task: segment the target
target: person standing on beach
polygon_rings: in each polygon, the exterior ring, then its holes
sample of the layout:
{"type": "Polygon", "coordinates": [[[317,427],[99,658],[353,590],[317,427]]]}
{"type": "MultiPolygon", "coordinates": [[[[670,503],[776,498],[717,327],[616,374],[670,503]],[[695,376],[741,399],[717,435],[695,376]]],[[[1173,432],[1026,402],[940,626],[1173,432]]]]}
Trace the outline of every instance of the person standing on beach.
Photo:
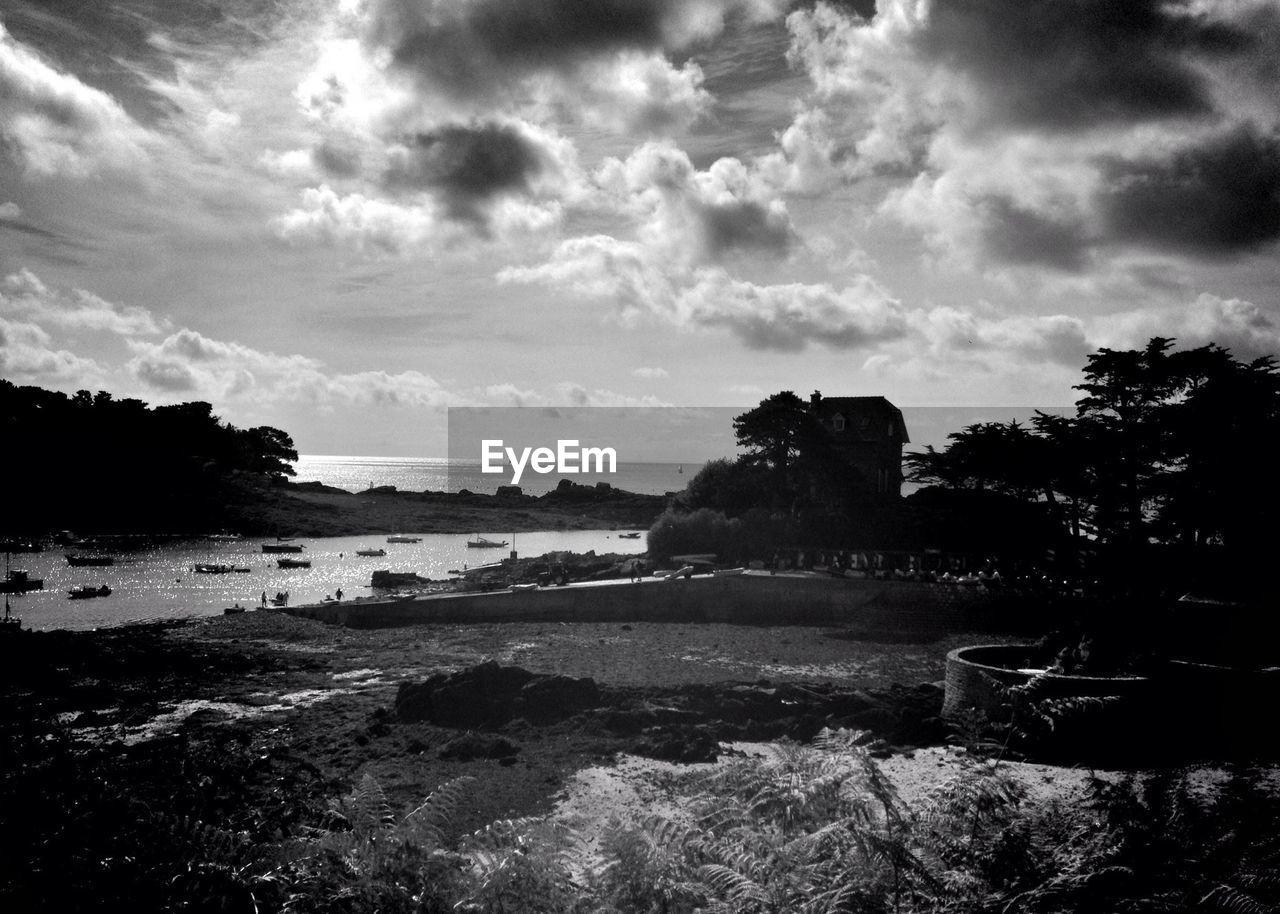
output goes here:
{"type": "Polygon", "coordinates": [[[267,596],[265,590],[261,593],[261,606],[265,607],[267,604],[267,596]]]}

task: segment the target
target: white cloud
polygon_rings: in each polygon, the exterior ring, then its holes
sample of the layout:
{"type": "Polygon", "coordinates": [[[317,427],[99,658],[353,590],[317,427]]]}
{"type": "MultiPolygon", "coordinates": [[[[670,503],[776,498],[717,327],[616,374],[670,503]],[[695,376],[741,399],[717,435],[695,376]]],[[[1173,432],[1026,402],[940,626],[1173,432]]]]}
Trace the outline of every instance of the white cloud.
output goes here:
{"type": "Polygon", "coordinates": [[[80,357],[64,349],[54,349],[49,334],[36,324],[11,320],[0,315],[0,376],[16,383],[27,383],[57,387],[89,385],[98,382],[103,373],[102,367],[92,360],[80,357]]]}
{"type": "Polygon", "coordinates": [[[416,205],[403,205],[368,197],[358,193],[340,195],[327,185],[303,190],[301,206],[272,220],[272,228],[284,240],[296,243],[318,243],[348,246],[358,250],[395,254],[407,249],[436,247],[448,241],[452,231],[436,205],[428,200],[416,205]]]}
{"type": "Polygon", "coordinates": [[[451,393],[432,377],[417,371],[400,372],[368,371],[335,374],[326,370],[320,361],[300,355],[284,355],[258,350],[235,342],[216,340],[185,328],[156,343],[130,340],[133,357],[125,366],[131,375],[149,388],[186,399],[194,397],[220,402],[294,402],[325,408],[345,405],[391,407],[441,406],[451,401],[451,393]]]}
{"type": "Polygon", "coordinates": [[[1259,305],[1243,299],[1226,299],[1203,292],[1193,300],[1173,308],[1147,308],[1131,310],[1096,319],[1093,323],[1096,344],[1114,348],[1138,348],[1155,336],[1174,338],[1180,347],[1196,347],[1213,343],[1230,350],[1236,358],[1247,361],[1264,356],[1280,357],[1280,304],[1259,305]]]}
{"type": "Polygon", "coordinates": [[[85,177],[106,168],[135,169],[146,161],[147,135],[112,97],[48,66],[35,52],[15,40],[0,23],[0,99],[0,145],[30,176],[47,177],[57,175],[85,177]]]}
{"type": "Polygon", "coordinates": [[[156,320],[148,310],[140,307],[115,305],[81,289],[66,291],[50,289],[32,272],[26,269],[9,275],[0,282],[0,312],[25,318],[42,326],[55,326],[66,330],[107,332],[127,337],[159,333],[166,322],[156,320]]]}
{"type": "Polygon", "coordinates": [[[9,201],[0,204],[0,221],[16,221],[21,218],[22,214],[21,208],[15,202],[9,201]]]}
{"type": "Polygon", "coordinates": [[[679,268],[647,246],[602,235],[563,241],[546,264],[505,270],[498,274],[499,281],[540,283],[569,289],[587,298],[613,300],[624,320],[652,319],[683,328],[728,328],[753,348],[796,351],[815,341],[837,348],[861,347],[902,336],[907,330],[903,307],[871,278],[862,275],[840,290],[824,284],[761,285],[734,279],[719,267],[679,268]]]}
{"type": "Polygon", "coordinates": [[[723,260],[742,255],[784,257],[796,242],[796,234],[785,205],[774,188],[741,161],[731,158],[718,159],[705,170],[696,169],[686,153],[667,141],[645,143],[623,160],[608,158],[596,172],[595,179],[603,199],[618,212],[636,220],[638,239],[653,251],[662,251],[664,258],[685,264],[723,260]]]}
{"type": "Polygon", "coordinates": [[[664,379],[670,377],[669,371],[660,367],[638,367],[631,372],[633,376],[644,379],[664,379]]]}

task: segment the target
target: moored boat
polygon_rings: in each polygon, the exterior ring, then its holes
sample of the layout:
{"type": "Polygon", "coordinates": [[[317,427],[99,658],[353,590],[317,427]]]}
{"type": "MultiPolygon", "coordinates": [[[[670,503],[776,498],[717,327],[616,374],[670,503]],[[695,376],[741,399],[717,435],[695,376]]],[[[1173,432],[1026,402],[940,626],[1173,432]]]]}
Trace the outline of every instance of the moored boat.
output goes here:
{"type": "Polygon", "coordinates": [[[411,543],[415,544],[421,542],[421,537],[405,535],[391,535],[386,538],[386,543],[411,543]]]}
{"type": "Polygon", "coordinates": [[[282,569],[287,569],[310,568],[311,564],[310,560],[282,558],[277,560],[278,567],[282,569]]]}
{"type": "Polygon", "coordinates": [[[477,535],[472,539],[467,541],[466,546],[472,548],[501,548],[508,545],[507,541],[494,541],[477,535]]]}
{"type": "Polygon", "coordinates": [[[305,547],[301,544],[281,543],[265,543],[261,546],[263,554],[282,553],[299,553],[303,551],[305,547]]]}
{"type": "Polygon", "coordinates": [[[231,565],[221,564],[196,563],[193,567],[194,572],[200,574],[222,574],[229,573],[236,569],[231,565]]]}
{"type": "Polygon", "coordinates": [[[367,548],[355,551],[357,556],[366,557],[381,557],[387,554],[385,549],[379,548],[367,548]]]}
{"type": "Polygon", "coordinates": [[[642,534],[638,532],[630,532],[628,533],[623,533],[619,534],[619,538],[624,539],[638,539],[642,534]]]}
{"type": "Polygon", "coordinates": [[[109,596],[112,592],[111,588],[105,584],[98,587],[94,587],[90,585],[85,585],[77,589],[68,590],[68,599],[85,599],[109,596]]]}
{"type": "Polygon", "coordinates": [[[69,565],[77,567],[88,566],[110,566],[114,565],[114,556],[92,555],[73,554],[67,553],[66,558],[69,565]]]}
{"type": "Polygon", "coordinates": [[[35,590],[43,590],[43,579],[31,578],[26,570],[12,570],[7,572],[4,581],[0,583],[0,593],[23,593],[35,590]]]}

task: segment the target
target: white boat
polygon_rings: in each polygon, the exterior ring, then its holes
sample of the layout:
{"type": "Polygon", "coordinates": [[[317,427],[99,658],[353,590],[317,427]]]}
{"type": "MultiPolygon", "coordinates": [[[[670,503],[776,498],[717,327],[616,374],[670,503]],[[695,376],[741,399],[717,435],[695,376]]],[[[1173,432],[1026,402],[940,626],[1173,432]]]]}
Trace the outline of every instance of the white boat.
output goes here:
{"type": "Polygon", "coordinates": [[[385,549],[379,548],[367,548],[355,551],[357,556],[366,557],[381,557],[387,554],[385,549]]]}
{"type": "Polygon", "coordinates": [[[508,545],[507,541],[497,541],[489,540],[478,535],[473,539],[467,541],[466,545],[470,548],[502,548],[508,545]]]}

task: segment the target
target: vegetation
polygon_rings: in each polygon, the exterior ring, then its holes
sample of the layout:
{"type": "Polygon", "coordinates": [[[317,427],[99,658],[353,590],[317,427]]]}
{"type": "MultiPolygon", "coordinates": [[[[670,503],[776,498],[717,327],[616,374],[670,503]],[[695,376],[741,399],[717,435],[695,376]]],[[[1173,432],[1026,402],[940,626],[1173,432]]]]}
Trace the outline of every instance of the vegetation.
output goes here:
{"type": "Polygon", "coordinates": [[[1075,418],[1037,414],[1029,428],[1016,422],[976,424],[951,435],[947,449],[907,456],[910,479],[973,499],[1020,504],[1040,518],[1046,546],[1098,553],[1102,560],[1095,572],[1115,578],[1153,572],[1186,581],[1189,568],[1198,569],[1202,580],[1249,579],[1246,571],[1271,553],[1275,534],[1264,534],[1280,505],[1280,481],[1268,467],[1280,442],[1280,372],[1270,356],[1244,364],[1214,344],[1179,352],[1168,338],[1154,338],[1141,350],[1118,351],[1102,349],[1088,357],[1075,418]]]}
{"type": "Polygon", "coordinates": [[[136,399],[115,400],[110,393],[81,391],[72,396],[0,380],[0,404],[10,485],[5,522],[10,530],[35,531],[86,526],[99,530],[178,531],[206,530],[217,525],[236,486],[261,485],[293,475],[291,463],[299,457],[288,434],[268,426],[240,430],[214,416],[210,403],[197,402],[151,407],[136,399]]]}
{"type": "Polygon", "coordinates": [[[1000,557],[1003,566],[1053,566],[1054,575],[1126,585],[1163,579],[1182,589],[1258,579],[1247,570],[1264,565],[1275,545],[1272,520],[1280,509],[1280,480],[1269,466],[1280,446],[1280,371],[1272,357],[1242,363],[1216,344],[1176,351],[1172,339],[1156,338],[1138,350],[1101,349],[1087,358],[1075,417],[1038,413],[1031,423],[979,423],[950,434],[947,447],[904,457],[907,478],[925,488],[895,503],[869,499],[856,470],[844,463],[808,406],[790,390],[773,395],[734,421],[741,457],[712,461],[692,480],[674,508],[650,533],[662,553],[667,541],[678,541],[681,551],[716,551],[712,544],[694,542],[700,532],[737,550],[737,558],[766,558],[779,546],[825,549],[937,549],[1000,557]],[[777,539],[760,553],[745,555],[744,531],[761,529],[761,516],[771,518],[777,539]]]}
{"type": "MultiPolygon", "coordinates": [[[[1214,783],[1171,772],[1092,780],[1080,802],[1033,800],[1005,764],[983,757],[989,745],[975,739],[951,776],[923,795],[904,800],[855,732],[825,730],[811,747],[782,741],[704,773],[678,774],[668,785],[676,814],[615,821],[595,847],[550,817],[503,820],[466,834],[456,824],[478,784],[471,777],[448,781],[411,810],[394,811],[377,781],[368,775],[336,801],[279,747],[194,743],[173,767],[169,781],[140,792],[136,775],[101,757],[101,768],[68,765],[67,746],[57,740],[39,747],[40,761],[9,781],[1,818],[10,836],[21,835],[0,872],[0,902],[8,910],[87,910],[273,912],[599,912],[603,914],[723,912],[918,912],[1269,911],[1280,902],[1280,804],[1256,779],[1228,770],[1214,783]],[[174,791],[166,814],[155,811],[160,790],[174,791]],[[256,803],[244,805],[246,784],[257,788],[256,803]]],[[[162,742],[128,761],[161,776],[176,746],[162,742]]]]}

